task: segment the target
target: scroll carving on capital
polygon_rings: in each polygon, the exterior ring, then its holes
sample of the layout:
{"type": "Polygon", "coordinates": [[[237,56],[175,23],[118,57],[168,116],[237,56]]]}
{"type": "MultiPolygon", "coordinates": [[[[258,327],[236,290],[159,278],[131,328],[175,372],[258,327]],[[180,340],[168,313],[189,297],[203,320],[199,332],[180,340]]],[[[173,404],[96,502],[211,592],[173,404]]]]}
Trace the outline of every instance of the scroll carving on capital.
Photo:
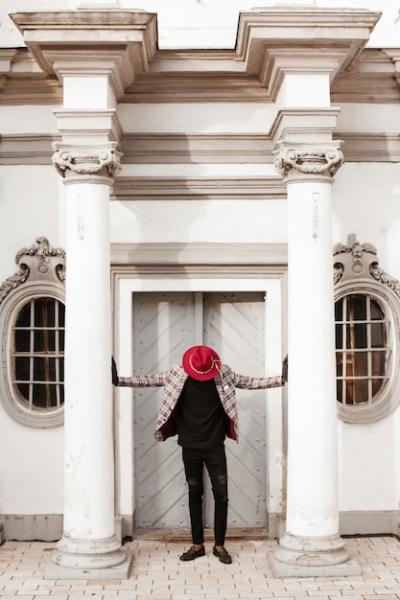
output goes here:
{"type": "Polygon", "coordinates": [[[277,170],[285,179],[293,170],[305,175],[312,175],[333,176],[343,163],[343,153],[340,147],[341,141],[336,141],[322,145],[308,145],[302,144],[296,145],[280,144],[279,149],[274,153],[278,155],[275,164],[277,170]]]}
{"type": "Polygon", "coordinates": [[[120,169],[120,161],[122,153],[118,151],[116,141],[109,144],[100,146],[80,147],[69,147],[62,144],[54,144],[55,151],[52,157],[52,161],[59,173],[64,177],[69,171],[81,175],[107,175],[111,177],[120,169]]]}

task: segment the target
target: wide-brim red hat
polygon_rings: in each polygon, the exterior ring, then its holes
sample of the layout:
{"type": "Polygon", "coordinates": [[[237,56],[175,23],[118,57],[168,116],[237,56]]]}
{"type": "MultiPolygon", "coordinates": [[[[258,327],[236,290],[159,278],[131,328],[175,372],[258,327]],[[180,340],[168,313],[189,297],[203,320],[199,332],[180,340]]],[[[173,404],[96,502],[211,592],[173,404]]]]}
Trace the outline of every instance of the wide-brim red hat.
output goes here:
{"type": "Polygon", "coordinates": [[[183,368],[188,375],[196,380],[203,381],[210,380],[219,374],[221,363],[218,353],[213,349],[207,346],[198,345],[192,347],[185,351],[182,358],[182,364],[183,368]]]}

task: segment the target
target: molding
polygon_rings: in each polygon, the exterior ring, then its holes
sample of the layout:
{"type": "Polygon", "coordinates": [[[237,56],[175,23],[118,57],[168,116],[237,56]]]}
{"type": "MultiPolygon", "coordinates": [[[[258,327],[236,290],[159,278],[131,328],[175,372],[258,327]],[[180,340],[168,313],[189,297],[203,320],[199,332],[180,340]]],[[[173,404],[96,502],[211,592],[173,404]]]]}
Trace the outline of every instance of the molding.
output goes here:
{"type": "MultiPolygon", "coordinates": [[[[273,164],[275,160],[272,151],[272,142],[269,134],[239,134],[233,133],[195,134],[128,133],[123,136],[122,147],[122,164],[221,164],[242,163],[273,164]]],[[[345,162],[400,162],[400,133],[370,133],[334,132],[333,138],[344,141],[343,150],[345,162]]],[[[53,152],[53,143],[61,141],[61,136],[54,134],[22,134],[0,134],[0,165],[50,165],[53,152]]]]}
{"type": "Polygon", "coordinates": [[[156,14],[142,11],[112,10],[71,10],[55,12],[47,11],[13,13],[9,15],[23,36],[27,47],[45,75],[58,78],[61,83],[64,77],[69,75],[80,76],[107,76],[116,98],[120,99],[137,74],[147,71],[149,63],[156,50],[156,14]]]}
{"type": "Polygon", "coordinates": [[[36,409],[31,411],[10,377],[14,368],[11,355],[12,335],[12,328],[19,311],[25,303],[33,298],[48,296],[64,302],[65,262],[65,251],[61,248],[52,248],[46,238],[40,236],[31,247],[21,249],[16,256],[16,262],[19,267],[18,271],[3,282],[0,287],[0,331],[3,332],[1,346],[0,385],[0,399],[5,410],[11,418],[23,425],[38,428],[54,427],[62,424],[64,411],[63,406],[50,411],[36,409]]]}
{"type": "MultiPolygon", "coordinates": [[[[46,542],[59,540],[62,536],[63,514],[41,514],[37,515],[13,514],[1,514],[0,519],[3,523],[4,539],[8,540],[25,541],[37,540],[46,542]]],[[[339,511],[339,535],[351,535],[386,534],[399,535],[400,510],[375,510],[363,511],[339,511]]],[[[269,539],[280,537],[284,522],[281,515],[277,514],[267,515],[268,523],[267,530],[269,539]]],[[[122,520],[122,537],[135,535],[134,516],[124,515],[120,518],[116,518],[117,525],[122,520]]],[[[150,530],[147,534],[157,540],[164,534],[163,530],[158,530],[154,535],[150,530]]],[[[179,531],[174,530],[170,537],[179,536],[179,531]]],[[[228,535],[232,534],[236,536],[235,530],[229,530],[228,535]]],[[[186,535],[190,537],[188,529],[186,535]]],[[[185,531],[181,536],[185,538],[185,531]]],[[[211,537],[213,531],[209,530],[211,537]]],[[[147,538],[143,531],[143,535],[147,538]]]]}
{"type": "Polygon", "coordinates": [[[294,144],[289,142],[281,141],[277,145],[277,160],[275,164],[277,170],[282,176],[286,182],[290,183],[293,177],[298,178],[299,175],[306,179],[323,176],[332,177],[337,171],[343,163],[343,154],[340,148],[341,141],[310,144],[294,144]]]}
{"type": "Polygon", "coordinates": [[[274,162],[272,151],[272,143],[268,134],[240,133],[189,134],[159,133],[125,133],[122,144],[123,156],[123,163],[133,163],[137,164],[146,163],[157,164],[180,163],[258,163],[262,164],[274,162]]]}
{"type": "Polygon", "coordinates": [[[231,200],[249,200],[286,199],[286,188],[281,178],[272,176],[263,178],[247,177],[206,177],[202,178],[188,177],[161,177],[157,176],[149,177],[121,176],[115,179],[111,199],[123,201],[138,200],[208,200],[216,199],[231,200]]]}
{"type": "Polygon", "coordinates": [[[169,273],[174,269],[179,272],[185,267],[199,268],[211,274],[216,272],[216,267],[220,267],[226,273],[230,265],[238,274],[244,270],[249,277],[249,266],[253,266],[252,276],[258,273],[265,274],[265,268],[269,269],[274,266],[281,272],[287,269],[288,252],[286,243],[225,243],[200,242],[196,243],[111,243],[111,265],[119,270],[120,266],[132,266],[143,267],[149,274],[167,269],[169,273]],[[155,267],[151,271],[150,267],[155,267]]]}
{"type": "Polygon", "coordinates": [[[335,291],[335,302],[346,295],[355,293],[368,294],[377,299],[383,311],[388,322],[387,328],[388,346],[392,350],[389,356],[387,364],[387,372],[388,379],[375,396],[370,404],[347,405],[337,402],[338,417],[347,423],[356,424],[372,423],[385,417],[394,411],[400,403],[400,281],[390,276],[379,267],[377,251],[373,245],[368,243],[360,244],[356,239],[356,235],[350,234],[346,244],[337,243],[333,249],[333,259],[335,291]]]}
{"type": "Polygon", "coordinates": [[[117,142],[111,142],[97,146],[75,146],[56,142],[54,146],[55,151],[52,157],[52,161],[58,172],[62,177],[69,181],[73,178],[76,182],[80,182],[80,176],[92,175],[106,177],[113,177],[120,168],[120,162],[121,152],[117,151],[117,142]]]}
{"type": "Polygon", "coordinates": [[[63,514],[39,514],[35,515],[17,514],[1,514],[0,518],[3,522],[4,536],[6,540],[26,541],[56,541],[60,539],[62,535],[63,523],[63,514]]]}
{"type": "Polygon", "coordinates": [[[354,511],[339,511],[339,531],[340,535],[355,535],[359,534],[363,535],[374,534],[387,534],[400,535],[400,510],[374,510],[362,511],[352,510],[354,511]]]}

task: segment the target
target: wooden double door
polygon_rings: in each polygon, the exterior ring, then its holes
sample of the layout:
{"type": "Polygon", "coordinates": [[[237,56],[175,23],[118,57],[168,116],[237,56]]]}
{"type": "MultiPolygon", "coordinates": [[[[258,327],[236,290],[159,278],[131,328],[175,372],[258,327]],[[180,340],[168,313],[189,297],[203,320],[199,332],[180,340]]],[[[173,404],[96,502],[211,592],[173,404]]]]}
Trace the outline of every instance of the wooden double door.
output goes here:
{"type": "MultiPolygon", "coordinates": [[[[133,357],[134,371],[141,374],[166,370],[174,364],[180,363],[182,355],[188,347],[203,343],[216,349],[224,363],[229,364],[233,370],[243,374],[264,375],[265,318],[264,292],[214,292],[210,293],[188,292],[145,292],[133,294],[133,357]]],[[[187,492],[181,449],[175,437],[160,443],[154,439],[154,431],[163,388],[135,388],[134,393],[134,445],[136,526],[142,528],[190,528],[187,492]]],[[[239,444],[227,438],[225,443],[228,466],[228,496],[229,500],[228,527],[266,527],[266,422],[265,391],[237,390],[240,440],[239,444]]],[[[204,526],[213,527],[214,505],[209,476],[204,472],[204,526]]]]}

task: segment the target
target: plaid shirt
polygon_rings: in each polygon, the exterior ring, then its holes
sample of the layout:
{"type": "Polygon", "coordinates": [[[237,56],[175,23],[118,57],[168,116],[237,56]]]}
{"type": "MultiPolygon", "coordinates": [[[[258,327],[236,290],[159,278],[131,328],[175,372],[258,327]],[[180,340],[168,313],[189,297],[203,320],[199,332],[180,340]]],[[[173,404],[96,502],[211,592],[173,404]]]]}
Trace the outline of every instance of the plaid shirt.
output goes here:
{"type": "MultiPolygon", "coordinates": [[[[169,437],[176,434],[176,429],[174,421],[171,417],[187,376],[182,366],[176,365],[169,370],[157,374],[137,375],[130,377],[118,377],[118,386],[125,387],[151,387],[164,386],[164,394],[157,419],[155,437],[159,441],[164,441],[169,437]]],[[[238,442],[238,419],[235,388],[256,389],[261,389],[284,386],[284,383],[281,376],[273,377],[251,377],[234,373],[228,365],[222,365],[220,374],[215,377],[216,386],[228,421],[227,436],[238,442]]]]}

